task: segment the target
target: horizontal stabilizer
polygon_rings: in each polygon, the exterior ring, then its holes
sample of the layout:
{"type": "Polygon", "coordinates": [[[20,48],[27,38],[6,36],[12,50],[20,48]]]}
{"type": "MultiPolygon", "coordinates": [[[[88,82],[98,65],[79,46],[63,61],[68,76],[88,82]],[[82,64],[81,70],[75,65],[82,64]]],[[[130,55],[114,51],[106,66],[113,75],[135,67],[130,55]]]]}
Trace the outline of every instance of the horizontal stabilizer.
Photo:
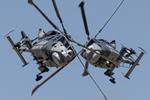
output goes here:
{"type": "Polygon", "coordinates": [[[133,64],[132,65],[131,67],[128,71],[124,76],[126,78],[131,79],[129,77],[130,75],[138,64],[139,64],[139,62],[143,56],[145,52],[143,51],[145,50],[141,49],[142,50],[140,54],[133,64]]]}
{"type": "Polygon", "coordinates": [[[10,36],[7,36],[7,38],[10,43],[17,54],[21,60],[23,64],[23,67],[27,65],[28,64],[22,55],[17,48],[16,48],[14,43],[10,36]]]}

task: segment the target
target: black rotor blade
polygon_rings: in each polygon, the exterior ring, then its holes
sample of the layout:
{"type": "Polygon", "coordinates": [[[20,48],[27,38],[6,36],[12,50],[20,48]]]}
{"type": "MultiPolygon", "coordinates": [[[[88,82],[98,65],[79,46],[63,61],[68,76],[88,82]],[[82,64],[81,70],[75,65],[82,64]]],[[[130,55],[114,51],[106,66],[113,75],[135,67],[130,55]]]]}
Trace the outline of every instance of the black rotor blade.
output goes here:
{"type": "Polygon", "coordinates": [[[110,21],[112,18],[120,8],[124,2],[126,0],[122,0],[118,6],[110,17],[105,23],[103,26],[98,32],[95,36],[95,38],[100,34],[110,21]]]}
{"type": "Polygon", "coordinates": [[[84,25],[85,31],[87,35],[88,41],[90,39],[89,35],[90,35],[87,22],[86,16],[84,8],[84,1],[82,1],[79,5],[81,12],[82,17],[84,25]]]}
{"type": "MultiPolygon", "coordinates": [[[[98,86],[98,84],[94,78],[88,70],[86,70],[90,78],[93,82],[99,91],[100,94],[102,94],[105,100],[108,100],[107,97],[100,86],[99,84],[98,86]]],[[[87,61],[86,63],[85,66],[79,56],[77,56],[79,61],[80,61],[81,64],[84,69],[86,69],[84,68],[88,66],[88,65],[87,61]]]]}
{"type": "MultiPolygon", "coordinates": [[[[62,67],[61,67],[58,69],[53,73],[49,76],[43,81],[35,87],[34,88],[32,91],[31,96],[42,86],[49,80],[53,77],[59,72],[66,67],[68,66],[66,65],[62,67]]],[[[79,52],[74,55],[74,58],[78,56],[81,52],[80,50],[79,52]]]]}
{"type": "Polygon", "coordinates": [[[55,0],[52,0],[53,6],[55,10],[57,16],[62,26],[64,33],[67,34],[66,30],[64,26],[63,21],[60,15],[57,5],[55,0]]]}
{"type": "Polygon", "coordinates": [[[32,1],[34,0],[28,0],[28,3],[35,7],[37,10],[38,11],[39,11],[42,16],[46,19],[53,28],[59,31],[61,30],[47,17],[45,13],[44,15],[44,12],[32,1]]]}
{"type": "Polygon", "coordinates": [[[56,4],[56,1],[54,0],[52,0],[53,6],[55,10],[57,16],[61,23],[63,23],[62,19],[59,12],[58,8],[56,4]]]}

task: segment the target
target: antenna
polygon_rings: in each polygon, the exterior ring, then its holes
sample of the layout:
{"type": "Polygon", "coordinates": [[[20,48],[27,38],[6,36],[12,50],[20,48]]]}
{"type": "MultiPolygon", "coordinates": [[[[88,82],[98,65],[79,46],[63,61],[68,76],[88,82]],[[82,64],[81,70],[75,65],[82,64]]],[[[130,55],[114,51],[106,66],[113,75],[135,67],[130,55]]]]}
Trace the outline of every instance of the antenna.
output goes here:
{"type": "MultiPolygon", "coordinates": [[[[32,97],[34,93],[42,86],[49,80],[52,78],[59,72],[67,66],[68,65],[61,67],[54,72],[43,81],[39,84],[33,88],[31,95],[32,97]]],[[[74,54],[74,57],[78,56],[81,52],[80,50],[75,56],[74,54]]]]}

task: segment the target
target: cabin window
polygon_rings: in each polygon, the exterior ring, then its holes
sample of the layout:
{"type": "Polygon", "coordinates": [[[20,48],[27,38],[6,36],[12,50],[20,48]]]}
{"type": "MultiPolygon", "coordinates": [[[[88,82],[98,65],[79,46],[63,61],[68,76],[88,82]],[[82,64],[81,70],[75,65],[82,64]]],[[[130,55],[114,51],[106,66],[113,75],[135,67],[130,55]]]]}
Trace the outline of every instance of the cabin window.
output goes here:
{"type": "Polygon", "coordinates": [[[60,40],[63,44],[65,42],[65,38],[63,37],[61,37],[60,40]]]}
{"type": "Polygon", "coordinates": [[[58,40],[61,41],[64,45],[65,47],[69,47],[69,44],[64,37],[62,37],[58,40]]]}
{"type": "Polygon", "coordinates": [[[55,31],[54,31],[50,31],[46,33],[49,35],[55,35],[59,33],[55,31]]]}

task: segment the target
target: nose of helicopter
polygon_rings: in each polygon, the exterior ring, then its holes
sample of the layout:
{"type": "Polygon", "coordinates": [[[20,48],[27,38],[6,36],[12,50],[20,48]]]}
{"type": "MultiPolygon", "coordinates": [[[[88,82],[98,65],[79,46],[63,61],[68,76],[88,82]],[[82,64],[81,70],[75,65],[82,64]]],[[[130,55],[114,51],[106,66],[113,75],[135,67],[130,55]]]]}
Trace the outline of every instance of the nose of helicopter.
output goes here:
{"type": "Polygon", "coordinates": [[[62,58],[62,54],[61,56],[58,52],[53,52],[52,55],[52,59],[56,65],[57,64],[59,66],[63,67],[65,62],[64,61],[63,56],[62,58]]]}

